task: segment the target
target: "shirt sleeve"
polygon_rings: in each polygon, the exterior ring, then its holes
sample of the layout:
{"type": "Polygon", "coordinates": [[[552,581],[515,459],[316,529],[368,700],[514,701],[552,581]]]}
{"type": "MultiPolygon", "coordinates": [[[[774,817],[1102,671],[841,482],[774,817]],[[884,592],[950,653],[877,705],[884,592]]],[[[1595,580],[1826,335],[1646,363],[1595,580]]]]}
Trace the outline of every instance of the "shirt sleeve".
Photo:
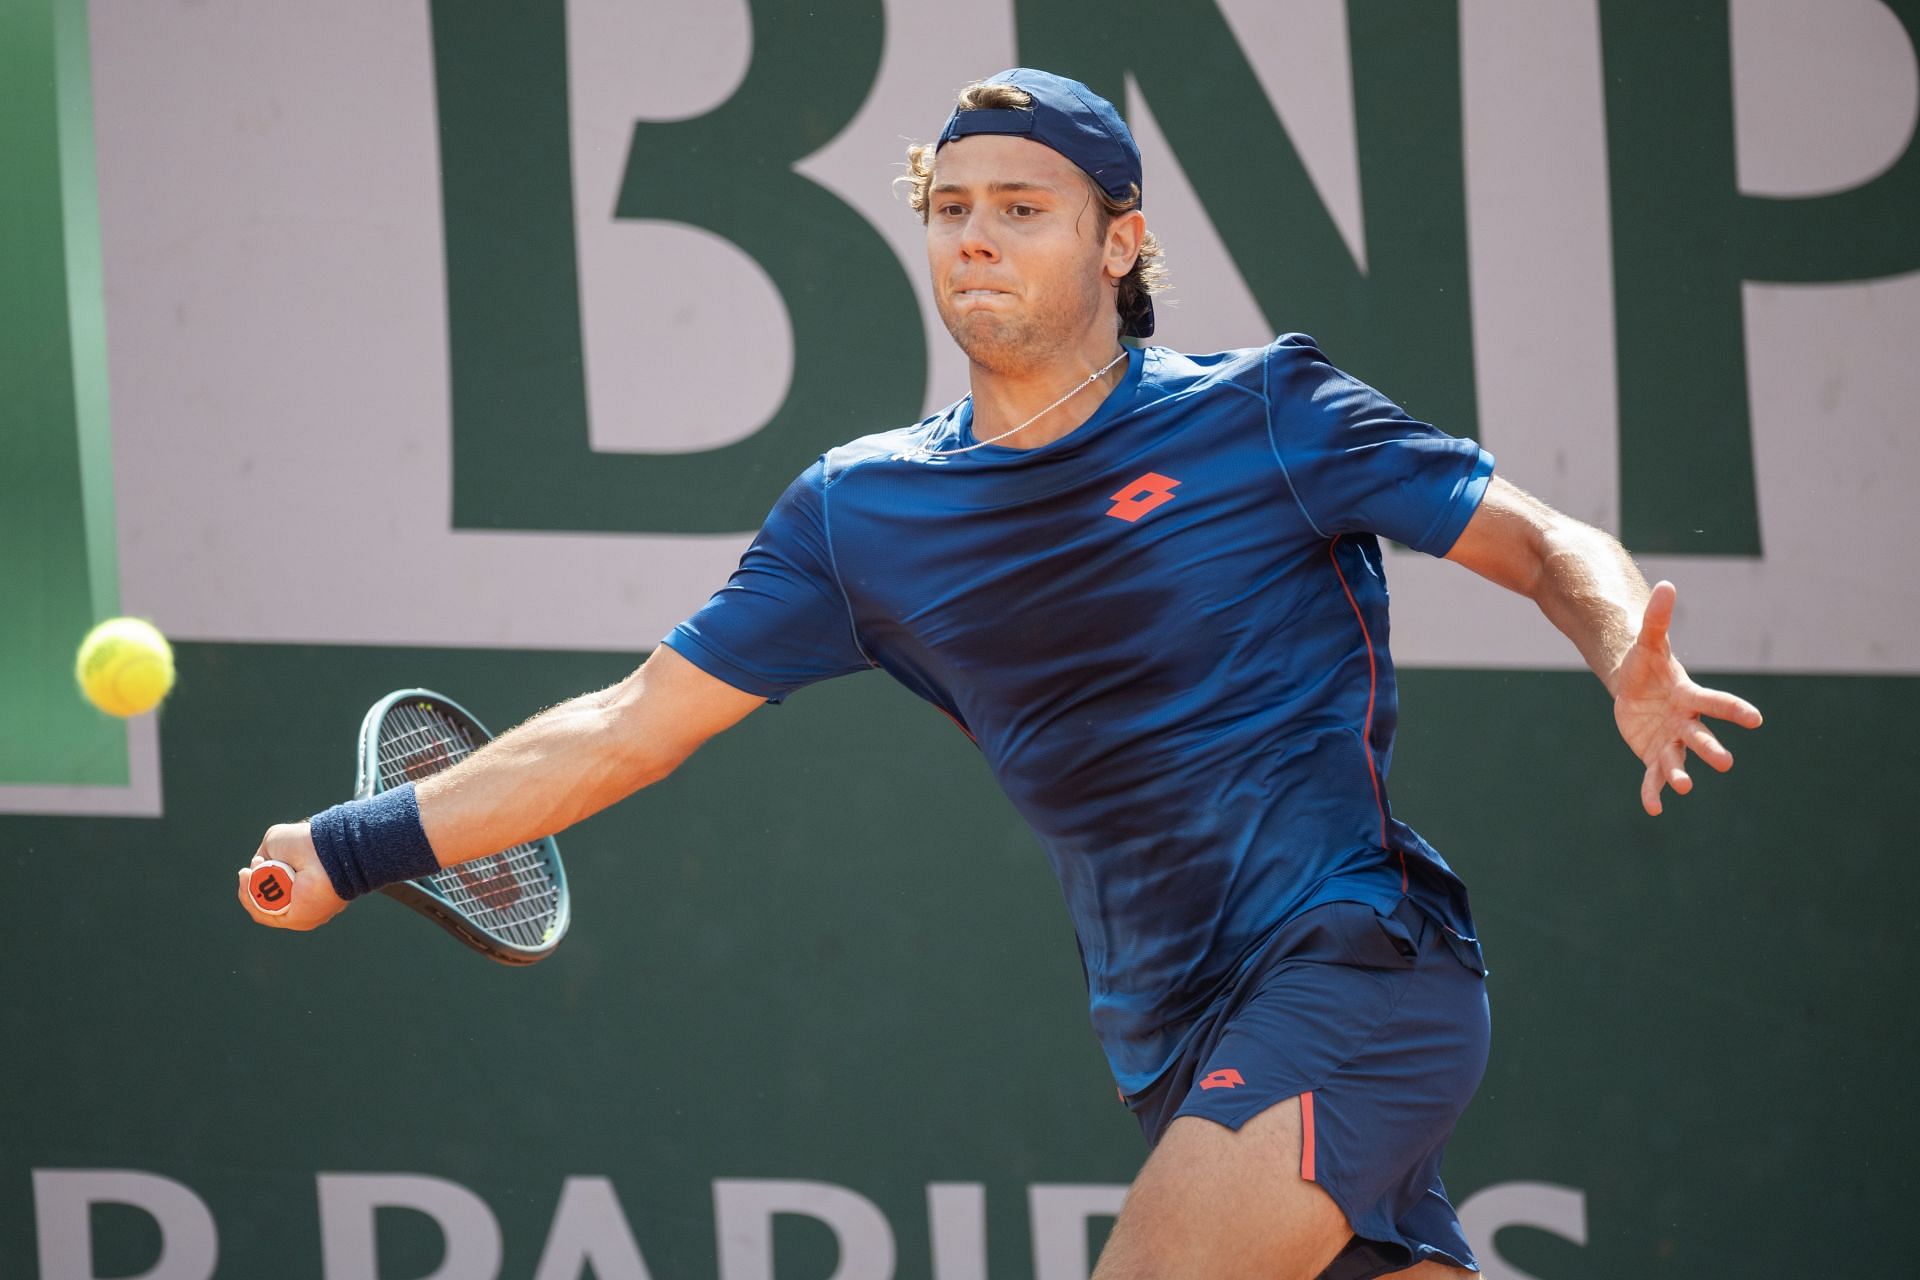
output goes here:
{"type": "Polygon", "coordinates": [[[1310,523],[1327,538],[1346,533],[1375,533],[1434,556],[1446,555],[1477,508],[1494,471],[1495,457],[1470,439],[1454,437],[1410,416],[1379,392],[1333,367],[1308,337],[1287,334],[1268,347],[1266,374],[1269,426],[1274,449],[1298,505],[1310,523]]]}
{"type": "Polygon", "coordinates": [[[860,647],[835,571],[827,531],[823,464],[817,463],[792,483],[776,504],[727,583],[698,612],[674,628],[662,641],[707,673],[739,689],[778,702],[797,689],[826,678],[868,669],[872,664],[860,647]]]}

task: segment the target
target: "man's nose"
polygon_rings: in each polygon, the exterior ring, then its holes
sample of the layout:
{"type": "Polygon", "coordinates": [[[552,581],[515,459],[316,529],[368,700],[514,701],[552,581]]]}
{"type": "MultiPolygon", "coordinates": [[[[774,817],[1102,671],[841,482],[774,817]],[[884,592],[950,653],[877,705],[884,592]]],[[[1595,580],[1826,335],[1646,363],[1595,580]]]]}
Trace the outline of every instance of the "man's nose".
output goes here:
{"type": "Polygon", "coordinates": [[[979,212],[970,213],[962,227],[959,245],[964,258],[974,259],[998,260],[997,248],[988,230],[987,221],[979,212]]]}

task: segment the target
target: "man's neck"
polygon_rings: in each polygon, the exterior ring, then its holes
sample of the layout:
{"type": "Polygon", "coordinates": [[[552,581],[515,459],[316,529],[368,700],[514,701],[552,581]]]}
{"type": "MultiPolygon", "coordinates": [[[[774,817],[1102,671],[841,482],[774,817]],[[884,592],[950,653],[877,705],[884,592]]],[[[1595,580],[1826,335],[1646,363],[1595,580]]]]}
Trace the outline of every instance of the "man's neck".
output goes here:
{"type": "Polygon", "coordinates": [[[1092,337],[1061,357],[1015,372],[993,371],[976,364],[971,369],[972,433],[976,442],[1003,436],[995,443],[1017,449],[1035,449],[1065,437],[1092,417],[1126,374],[1125,350],[1110,333],[1092,337]]]}

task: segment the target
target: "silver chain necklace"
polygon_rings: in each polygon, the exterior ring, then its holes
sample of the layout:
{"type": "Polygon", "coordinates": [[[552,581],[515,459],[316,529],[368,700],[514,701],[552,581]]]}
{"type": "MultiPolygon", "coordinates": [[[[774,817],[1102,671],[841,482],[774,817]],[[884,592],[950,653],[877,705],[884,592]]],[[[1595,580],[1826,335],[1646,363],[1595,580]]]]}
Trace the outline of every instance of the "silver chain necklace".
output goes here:
{"type": "Polygon", "coordinates": [[[955,456],[994,444],[1022,431],[1103,377],[1128,356],[1124,347],[1112,360],[1050,404],[1014,428],[970,445],[944,450],[930,449],[922,442],[893,456],[895,460],[918,461],[955,456]]]}

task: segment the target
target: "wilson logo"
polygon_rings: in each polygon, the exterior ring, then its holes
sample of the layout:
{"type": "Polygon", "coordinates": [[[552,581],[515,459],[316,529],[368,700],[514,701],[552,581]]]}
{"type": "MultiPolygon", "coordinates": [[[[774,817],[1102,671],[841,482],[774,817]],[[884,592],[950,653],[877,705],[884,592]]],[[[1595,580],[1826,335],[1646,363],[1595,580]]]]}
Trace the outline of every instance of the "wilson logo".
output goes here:
{"type": "Polygon", "coordinates": [[[1227,1068],[1213,1071],[1202,1079],[1199,1086],[1203,1091],[1219,1088],[1233,1088],[1245,1083],[1244,1079],[1236,1069],[1227,1068]]]}
{"type": "Polygon", "coordinates": [[[1180,481],[1166,477],[1156,472],[1148,472],[1125,486],[1110,497],[1114,505],[1104,514],[1129,522],[1133,522],[1166,503],[1172,501],[1175,496],[1172,491],[1180,485],[1180,481]]]}

